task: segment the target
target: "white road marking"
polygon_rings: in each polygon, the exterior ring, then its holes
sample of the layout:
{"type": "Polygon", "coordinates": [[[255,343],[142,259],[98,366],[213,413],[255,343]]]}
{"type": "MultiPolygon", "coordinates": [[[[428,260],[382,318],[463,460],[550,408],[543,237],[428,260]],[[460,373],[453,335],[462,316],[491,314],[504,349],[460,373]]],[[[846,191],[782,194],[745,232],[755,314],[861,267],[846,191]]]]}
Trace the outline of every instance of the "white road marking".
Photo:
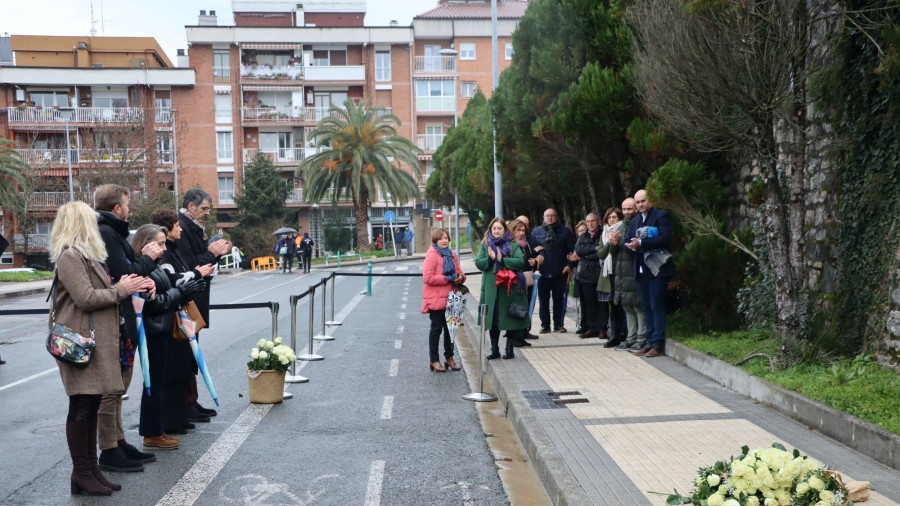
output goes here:
{"type": "Polygon", "coordinates": [[[371,464],[364,506],[380,506],[381,494],[385,465],[385,461],[381,460],[377,460],[371,464]]]}
{"type": "Polygon", "coordinates": [[[406,316],[406,313],[400,313],[399,315],[399,319],[401,320],[405,320],[406,316]]]}
{"type": "Polygon", "coordinates": [[[392,418],[392,413],[394,397],[392,396],[385,396],[383,406],[381,412],[380,419],[384,420],[392,418]]]}
{"type": "Polygon", "coordinates": [[[22,379],[6,385],[0,387],[0,391],[8,389],[31,380],[45,375],[51,372],[59,370],[57,367],[54,367],[32,375],[22,379]]]}
{"type": "Polygon", "coordinates": [[[407,305],[408,304],[405,303],[401,304],[401,309],[405,310],[406,308],[407,310],[407,305]]]}
{"type": "Polygon", "coordinates": [[[409,266],[396,266],[395,269],[395,271],[407,271],[409,270],[409,266]]]}
{"type": "Polygon", "coordinates": [[[205,490],[273,405],[250,404],[238,418],[216,441],[207,451],[160,500],[156,505],[192,505],[205,490]]]}
{"type": "Polygon", "coordinates": [[[397,331],[398,334],[403,334],[405,329],[405,326],[403,325],[399,325],[397,331]]]}
{"type": "Polygon", "coordinates": [[[402,340],[395,340],[394,347],[396,350],[402,349],[402,340]]]}
{"type": "Polygon", "coordinates": [[[399,359],[393,359],[392,358],[390,367],[389,376],[394,377],[396,377],[398,373],[399,367],[399,359]]]}
{"type": "Polygon", "coordinates": [[[409,297],[405,296],[403,298],[402,296],[402,301],[405,302],[407,302],[408,298],[409,297]]]}

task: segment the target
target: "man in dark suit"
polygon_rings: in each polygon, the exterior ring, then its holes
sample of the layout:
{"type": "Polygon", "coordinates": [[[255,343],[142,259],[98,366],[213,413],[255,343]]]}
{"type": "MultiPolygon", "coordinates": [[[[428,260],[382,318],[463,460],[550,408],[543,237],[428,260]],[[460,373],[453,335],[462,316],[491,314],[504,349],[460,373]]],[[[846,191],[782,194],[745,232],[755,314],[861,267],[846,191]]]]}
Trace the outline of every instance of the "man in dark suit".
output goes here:
{"type": "Polygon", "coordinates": [[[564,293],[567,288],[568,276],[574,264],[567,258],[574,251],[575,243],[575,238],[571,230],[558,222],[558,215],[555,209],[549,208],[544,213],[544,223],[533,230],[532,237],[542,248],[544,261],[540,264],[540,271],[541,277],[538,283],[538,296],[540,303],[540,309],[539,313],[541,324],[540,333],[549,333],[551,321],[550,301],[552,297],[553,309],[552,314],[553,332],[563,333],[567,331],[563,325],[565,310],[563,306],[564,293]]]}
{"type": "Polygon", "coordinates": [[[647,344],[634,355],[650,358],[664,355],[665,347],[666,292],[668,280],[674,275],[674,268],[671,258],[666,259],[655,274],[647,262],[647,253],[656,254],[663,249],[667,254],[671,239],[671,224],[669,212],[655,208],[647,198],[645,190],[639,190],[634,197],[639,214],[630,221],[625,240],[626,250],[633,258],[633,266],[640,300],[645,316],[647,331],[647,344]],[[656,237],[640,237],[638,230],[647,227],[656,227],[656,237]]]}

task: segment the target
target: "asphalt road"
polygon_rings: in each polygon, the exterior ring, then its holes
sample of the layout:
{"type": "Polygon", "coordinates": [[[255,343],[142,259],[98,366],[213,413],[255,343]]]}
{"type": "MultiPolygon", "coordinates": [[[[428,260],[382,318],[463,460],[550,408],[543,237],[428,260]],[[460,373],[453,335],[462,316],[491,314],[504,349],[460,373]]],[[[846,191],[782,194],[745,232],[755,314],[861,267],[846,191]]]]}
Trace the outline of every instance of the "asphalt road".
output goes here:
{"type": "MultiPolygon", "coordinates": [[[[460,399],[469,389],[463,372],[431,373],[427,366],[427,317],[420,314],[421,277],[376,277],[372,296],[363,296],[365,277],[337,277],[335,312],[344,325],[327,329],[335,341],[317,341],[314,350],[326,360],[298,363],[298,373],[311,381],[287,386],[294,398],[270,407],[248,403],[245,365],[254,342],[271,336],[271,318],[266,309],[215,311],[200,340],[220,398],[219,416],[183,437],[179,450],[158,453],[158,462],[146,465],[145,473],[110,473],[113,480],[123,483],[123,491],[114,493],[115,504],[238,504],[339,505],[508,504],[473,403],[460,399]]],[[[104,500],[70,497],[68,483],[71,466],[63,434],[67,403],[53,359],[43,350],[47,316],[0,316],[0,349],[7,364],[0,369],[0,504],[82,504],[104,500]]],[[[219,277],[213,285],[213,304],[277,301],[281,304],[278,333],[288,341],[290,334],[289,299],[328,274],[321,271],[306,275],[249,273],[219,277]]],[[[137,431],[141,374],[137,368],[123,413],[128,440],[139,444],[137,431]]],[[[298,353],[306,351],[309,299],[302,299],[297,309],[298,353]]],[[[3,300],[0,309],[46,307],[43,295],[3,300]]],[[[418,274],[419,263],[378,264],[376,272],[418,274]]],[[[314,321],[315,334],[321,332],[320,298],[317,294],[314,321]]],[[[213,403],[201,384],[201,402],[208,407],[213,403]]],[[[342,272],[362,272],[363,267],[350,268],[342,272]]]]}

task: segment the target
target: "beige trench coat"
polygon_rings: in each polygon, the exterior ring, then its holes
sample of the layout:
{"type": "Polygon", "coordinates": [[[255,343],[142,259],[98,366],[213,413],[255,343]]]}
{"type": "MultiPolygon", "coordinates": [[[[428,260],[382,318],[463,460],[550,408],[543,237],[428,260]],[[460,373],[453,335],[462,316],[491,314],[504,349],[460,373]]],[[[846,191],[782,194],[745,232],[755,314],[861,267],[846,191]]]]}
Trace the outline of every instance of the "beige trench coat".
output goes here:
{"type": "Polygon", "coordinates": [[[93,312],[96,345],[89,364],[84,368],[57,361],[67,396],[83,394],[109,394],[124,393],[119,354],[119,323],[118,302],[130,296],[121,284],[111,287],[108,276],[98,262],[85,260],[81,254],[71,249],[66,249],[57,261],[57,297],[55,311],[55,321],[85,336],[90,335],[88,312],[93,312]]]}

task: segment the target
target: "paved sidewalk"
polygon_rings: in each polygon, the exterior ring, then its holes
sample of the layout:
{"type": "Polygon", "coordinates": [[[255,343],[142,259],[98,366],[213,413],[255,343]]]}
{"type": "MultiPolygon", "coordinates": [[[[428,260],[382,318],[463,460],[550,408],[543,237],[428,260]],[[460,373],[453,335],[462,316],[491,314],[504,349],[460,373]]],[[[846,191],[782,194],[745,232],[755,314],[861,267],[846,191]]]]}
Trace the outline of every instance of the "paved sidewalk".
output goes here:
{"type": "Polygon", "coordinates": [[[40,293],[44,293],[49,292],[52,283],[52,279],[46,280],[24,282],[0,282],[0,299],[15,297],[40,293]]]}
{"type": "MultiPolygon", "coordinates": [[[[554,504],[614,505],[665,504],[665,497],[650,492],[689,492],[699,467],[741,452],[741,446],[768,447],[776,441],[797,449],[844,473],[848,478],[872,481],[872,496],[868,505],[895,505],[900,503],[900,477],[899,473],[784,416],[722,386],[667,357],[643,359],[626,352],[603,348],[599,339],[580,339],[574,332],[574,309],[570,306],[565,327],[571,332],[543,334],[528,348],[516,348],[516,359],[490,361],[487,370],[512,422],[554,504]],[[559,405],[554,399],[576,401],[559,405]]],[[[475,300],[470,300],[466,329],[477,340],[476,310],[480,289],[480,276],[470,276],[466,284],[475,300]]],[[[463,259],[462,268],[467,272],[476,271],[472,259],[463,259]]],[[[536,313],[532,329],[540,328],[536,313]]]]}

